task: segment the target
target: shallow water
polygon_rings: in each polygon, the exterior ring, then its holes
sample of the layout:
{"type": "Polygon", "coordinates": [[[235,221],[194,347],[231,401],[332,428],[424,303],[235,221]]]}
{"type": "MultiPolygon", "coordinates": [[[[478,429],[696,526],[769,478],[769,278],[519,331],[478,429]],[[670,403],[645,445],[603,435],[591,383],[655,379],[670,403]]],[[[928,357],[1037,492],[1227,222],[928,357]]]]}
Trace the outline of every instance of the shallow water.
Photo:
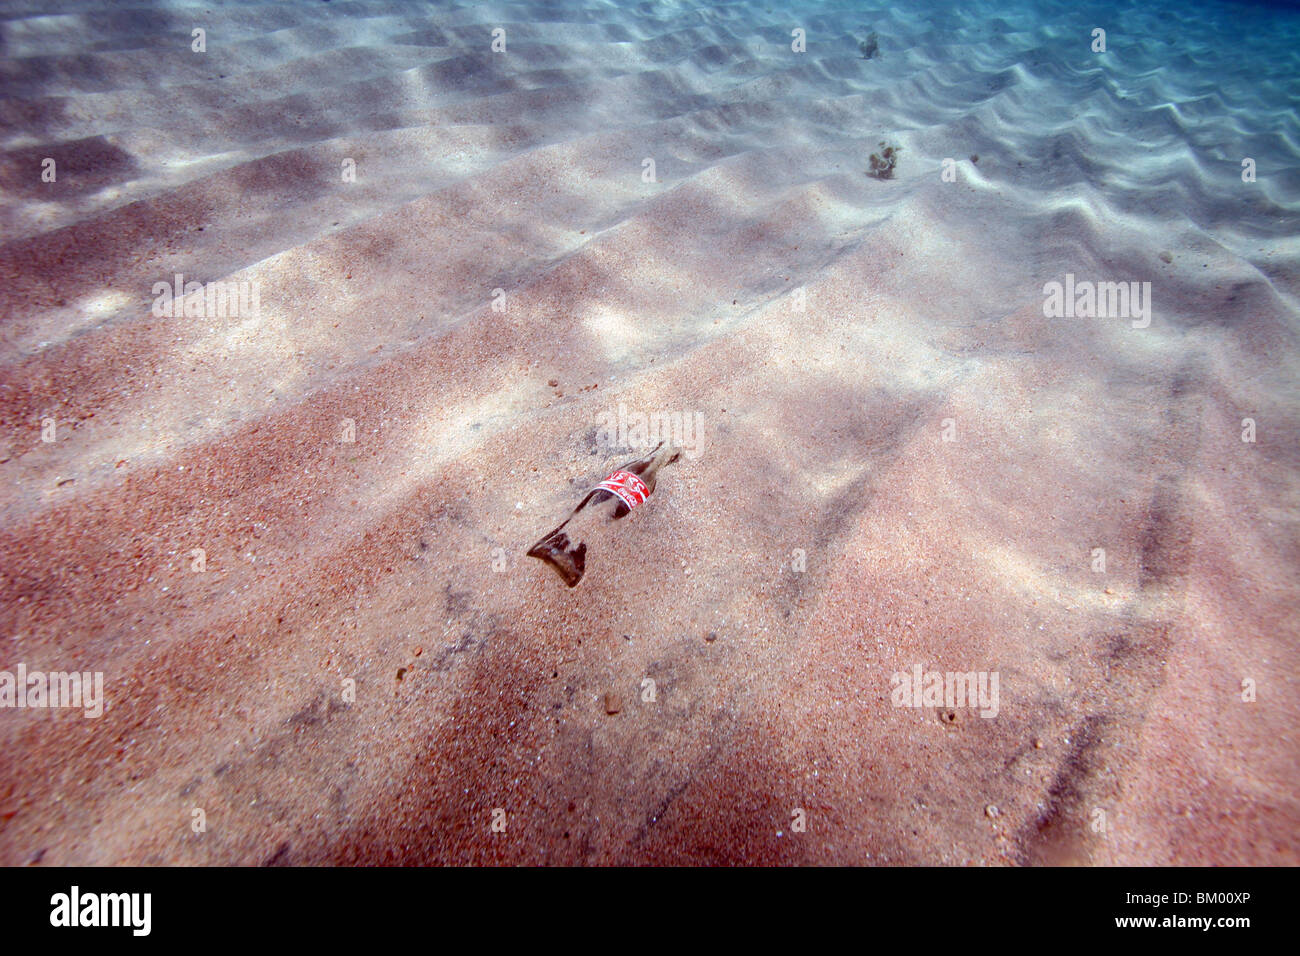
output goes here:
{"type": "Polygon", "coordinates": [[[219,3],[197,7],[0,1],[0,627],[0,863],[534,863],[1297,864],[1297,749],[1300,227],[1300,12],[1254,3],[219,3]],[[661,439],[685,447],[649,497],[592,545],[577,589],[524,553],[599,481],[661,439]],[[7,705],[4,675],[101,673],[104,711],[7,705]],[[978,701],[946,696],[966,673],[978,701]]]}

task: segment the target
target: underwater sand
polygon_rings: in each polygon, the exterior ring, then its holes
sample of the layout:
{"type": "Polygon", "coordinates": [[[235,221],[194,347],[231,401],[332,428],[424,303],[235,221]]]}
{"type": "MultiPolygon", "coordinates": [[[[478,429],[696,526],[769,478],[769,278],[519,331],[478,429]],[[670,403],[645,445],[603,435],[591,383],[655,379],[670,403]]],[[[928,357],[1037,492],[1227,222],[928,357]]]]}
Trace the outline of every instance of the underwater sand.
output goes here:
{"type": "Polygon", "coordinates": [[[468,3],[218,3],[182,6],[5,0],[0,13],[0,670],[103,671],[105,712],[0,709],[0,864],[430,863],[1295,864],[1300,861],[1300,627],[1300,389],[1300,20],[1246,6],[1125,4],[1111,9],[1108,53],[1089,52],[1096,16],[1069,4],[468,3]],[[598,423],[620,407],[703,417],[702,441],[588,557],[587,579],[573,591],[524,551],[629,453],[602,439],[598,423]],[[914,669],[999,674],[999,713],[893,705],[891,676],[914,669]],[[1152,319],[1044,317],[1044,283],[1088,280],[1151,283],[1152,319]],[[152,287],[184,279],[255,283],[255,317],[156,317],[152,287]],[[892,180],[864,175],[882,141],[902,148],[892,180]],[[856,45],[876,30],[881,54],[865,61],[856,45]],[[190,51],[192,27],[207,29],[207,53],[190,51]],[[1241,182],[1241,157],[1257,161],[1258,182],[1241,182]],[[790,51],[793,28],[807,30],[807,53],[790,51]]]}

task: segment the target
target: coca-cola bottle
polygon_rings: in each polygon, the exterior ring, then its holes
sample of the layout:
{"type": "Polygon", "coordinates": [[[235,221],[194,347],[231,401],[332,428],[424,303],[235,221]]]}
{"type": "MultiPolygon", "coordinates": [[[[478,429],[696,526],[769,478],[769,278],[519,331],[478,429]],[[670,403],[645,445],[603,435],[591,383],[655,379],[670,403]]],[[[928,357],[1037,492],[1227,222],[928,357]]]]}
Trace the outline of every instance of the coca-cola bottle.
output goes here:
{"type": "Polygon", "coordinates": [[[530,548],[527,554],[551,565],[570,588],[575,587],[583,578],[588,543],[612,522],[623,517],[647,499],[654,490],[658,473],[661,468],[678,460],[681,451],[667,442],[662,442],[646,455],[622,466],[588,491],[566,520],[530,548]]]}

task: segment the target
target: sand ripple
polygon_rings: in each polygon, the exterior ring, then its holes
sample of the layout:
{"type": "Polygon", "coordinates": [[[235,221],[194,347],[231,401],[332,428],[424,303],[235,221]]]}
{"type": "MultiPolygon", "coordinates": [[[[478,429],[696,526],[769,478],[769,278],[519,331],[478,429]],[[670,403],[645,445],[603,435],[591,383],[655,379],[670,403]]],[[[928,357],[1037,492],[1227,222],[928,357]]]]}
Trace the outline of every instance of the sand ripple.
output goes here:
{"type": "Polygon", "coordinates": [[[199,8],[21,0],[0,5],[0,667],[104,672],[106,714],[0,710],[0,863],[564,862],[1297,863],[1299,483],[1297,322],[1300,318],[1300,23],[1241,6],[1218,15],[1171,4],[1132,4],[1102,25],[1072,4],[901,5],[721,3],[222,3],[199,8]],[[620,407],[702,416],[704,443],[599,552],[581,589],[570,591],[522,552],[623,454],[602,441],[597,423],[620,407]],[[1001,673],[998,718],[890,706],[891,674],[924,668],[1001,673]],[[1065,278],[1152,283],[1154,320],[1043,318],[1043,284],[1065,278]],[[176,276],[257,287],[256,316],[156,316],[153,289],[176,276]],[[903,148],[893,181],[864,175],[881,140],[903,148]],[[862,60],[857,41],[878,31],[881,56],[862,60]],[[1087,49],[1097,25],[1108,28],[1109,53],[1087,49]],[[1242,679],[1258,684],[1260,704],[1241,703],[1242,679]],[[207,53],[189,50],[193,27],[207,30],[207,53]],[[794,807],[807,811],[807,833],[789,831],[794,807]],[[495,27],[506,29],[507,53],[488,50],[495,27]],[[793,28],[807,30],[807,53],[790,51],[793,28]]]}

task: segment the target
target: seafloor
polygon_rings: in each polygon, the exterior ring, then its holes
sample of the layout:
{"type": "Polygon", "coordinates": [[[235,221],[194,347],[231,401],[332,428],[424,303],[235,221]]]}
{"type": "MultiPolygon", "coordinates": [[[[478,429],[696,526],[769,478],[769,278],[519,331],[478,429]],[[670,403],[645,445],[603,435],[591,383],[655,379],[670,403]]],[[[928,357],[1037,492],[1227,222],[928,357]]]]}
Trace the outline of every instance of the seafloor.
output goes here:
{"type": "Polygon", "coordinates": [[[1218,864],[1299,862],[1300,346],[1300,20],[1244,4],[943,4],[232,2],[190,5],[4,0],[0,29],[0,670],[102,672],[105,710],[0,709],[0,863],[968,863],[1218,864]],[[620,410],[703,423],[690,456],[663,470],[653,497],[590,546],[585,580],[572,591],[524,551],[639,442],[600,427],[620,410]],[[917,668],[998,676],[997,716],[957,706],[895,707],[892,676],[917,668]],[[1045,317],[1044,286],[1067,278],[1148,288],[1151,316],[1045,317]],[[156,314],[154,285],[184,281],[250,283],[254,315],[156,314]],[[882,143],[898,147],[892,179],[865,174],[882,143]]]}

